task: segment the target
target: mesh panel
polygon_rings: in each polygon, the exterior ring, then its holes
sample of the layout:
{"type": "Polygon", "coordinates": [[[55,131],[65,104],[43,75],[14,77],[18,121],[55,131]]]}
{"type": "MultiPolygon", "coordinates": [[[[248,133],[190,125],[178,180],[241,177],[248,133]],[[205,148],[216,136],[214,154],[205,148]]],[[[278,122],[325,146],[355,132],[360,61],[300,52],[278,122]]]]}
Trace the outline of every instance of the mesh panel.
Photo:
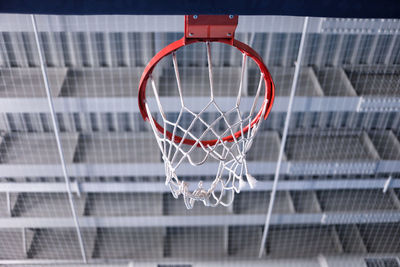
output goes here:
{"type": "MultiPolygon", "coordinates": [[[[174,199],[165,183],[165,165],[150,124],[142,119],[137,103],[138,82],[145,66],[158,51],[183,36],[183,16],[35,16],[38,32],[34,31],[31,16],[1,13],[0,43],[0,265],[70,265],[82,264],[126,266],[128,262],[145,266],[319,266],[398,266],[400,249],[400,161],[399,67],[400,59],[399,20],[310,18],[303,34],[304,17],[241,16],[235,37],[254,48],[263,58],[276,85],[276,99],[268,119],[260,126],[246,157],[248,170],[258,181],[254,189],[245,185],[230,206],[205,207],[200,202],[188,211],[183,201],[174,199]],[[293,88],[295,92],[286,134],[284,129],[293,88]],[[268,226],[265,220],[272,200],[274,204],[268,226]],[[43,65],[40,60],[36,37],[41,48],[43,65]],[[272,189],[275,176],[277,180],[275,195],[272,189]],[[50,109],[46,88],[55,112],[50,109]],[[278,174],[276,168],[279,160],[281,165],[278,174]]],[[[216,102],[226,111],[235,106],[241,79],[242,85],[240,110],[243,117],[248,116],[259,85],[259,69],[250,59],[242,78],[242,54],[226,45],[210,44],[216,102]]],[[[196,114],[200,113],[210,99],[209,68],[205,43],[189,46],[176,53],[185,105],[196,114]]],[[[169,57],[160,63],[152,74],[167,120],[177,122],[181,108],[173,60],[169,57]]],[[[201,180],[205,189],[211,186],[218,169],[218,160],[210,156],[205,163],[195,168],[185,161],[176,175],[192,185],[191,193],[201,180]]],[[[149,82],[147,99],[154,118],[162,123],[154,93],[149,82]]],[[[215,132],[220,135],[239,118],[233,114],[215,124],[215,132]]],[[[213,122],[221,115],[214,106],[200,115],[202,121],[213,122]]],[[[195,116],[186,113],[178,122],[186,130],[195,116]]],[[[192,132],[197,139],[207,127],[198,122],[192,132]]],[[[191,155],[196,163],[205,157],[204,150],[200,149],[191,155]]]]}

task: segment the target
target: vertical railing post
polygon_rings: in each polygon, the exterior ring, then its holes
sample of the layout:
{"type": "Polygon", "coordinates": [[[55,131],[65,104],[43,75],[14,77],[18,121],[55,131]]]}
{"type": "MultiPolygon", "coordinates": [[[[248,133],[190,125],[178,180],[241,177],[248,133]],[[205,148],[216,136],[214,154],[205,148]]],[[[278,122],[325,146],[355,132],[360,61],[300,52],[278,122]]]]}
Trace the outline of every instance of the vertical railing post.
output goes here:
{"type": "MultiPolygon", "coordinates": [[[[302,34],[298,53],[297,60],[295,64],[295,69],[294,76],[291,88],[291,92],[289,100],[288,108],[286,116],[279,154],[275,172],[273,184],[270,197],[269,205],[264,226],[264,229],[259,252],[259,258],[262,257],[265,249],[265,245],[268,234],[272,212],[275,200],[280,171],[286,142],[293,103],[294,98],[297,86],[298,79],[300,74],[301,63],[303,55],[307,29],[308,23],[308,17],[305,17],[304,21],[302,34]]],[[[276,89],[279,90],[279,88],[276,89]]]]}
{"type": "Polygon", "coordinates": [[[71,189],[70,180],[68,175],[66,166],[62,147],[59,134],[59,129],[52,99],[49,81],[41,47],[40,42],[35,16],[32,13],[31,18],[38,52],[42,74],[46,92],[48,104],[50,110],[51,118],[58,150],[59,155],[61,163],[62,170],[64,178],[70,206],[73,217],[74,222],[76,229],[83,261],[86,263],[87,261],[83,241],[75,208],[75,206],[71,189]]]}

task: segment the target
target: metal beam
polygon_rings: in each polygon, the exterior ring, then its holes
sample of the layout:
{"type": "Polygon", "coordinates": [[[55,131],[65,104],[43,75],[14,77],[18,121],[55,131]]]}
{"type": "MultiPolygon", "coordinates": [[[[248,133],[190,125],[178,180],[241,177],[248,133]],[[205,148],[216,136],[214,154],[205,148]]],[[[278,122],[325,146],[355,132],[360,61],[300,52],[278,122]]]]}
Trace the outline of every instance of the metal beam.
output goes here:
{"type": "MultiPolygon", "coordinates": [[[[65,98],[60,97],[52,99],[56,112],[70,113],[77,112],[96,112],[100,113],[111,112],[117,113],[128,112],[139,112],[136,97],[128,97],[120,98],[116,97],[100,98],[95,97],[89,98],[81,97],[77,98],[71,97],[65,98]]],[[[334,111],[332,112],[353,111],[357,111],[357,106],[360,101],[361,97],[295,97],[293,108],[293,112],[334,111]]],[[[47,100],[44,98],[0,98],[0,113],[47,113],[49,108],[46,108],[47,100]]],[[[366,111],[375,111],[372,109],[379,109],[383,111],[388,107],[400,110],[400,98],[382,98],[379,102],[379,98],[374,98],[373,103],[364,103],[366,111]]],[[[203,97],[193,98],[195,97],[188,97],[184,99],[191,104],[191,108],[193,112],[198,112],[203,109],[208,99],[203,97]]],[[[166,106],[165,112],[180,112],[179,97],[159,97],[162,102],[168,101],[170,104],[166,106]]],[[[285,112],[290,97],[276,97],[274,103],[274,108],[270,111],[275,112],[285,112]]],[[[220,104],[222,109],[230,109],[235,97],[225,97],[224,98],[216,97],[216,101],[220,104]]],[[[242,97],[241,103],[245,106],[251,105],[254,98],[250,97],[242,97]]],[[[148,98],[149,105],[155,105],[155,98],[148,98]]]]}
{"type": "MultiPolygon", "coordinates": [[[[144,176],[165,176],[164,164],[160,163],[139,163],[117,164],[73,164],[67,165],[69,175],[74,177],[89,176],[144,176]]],[[[43,164],[39,165],[33,164],[0,164],[0,177],[62,177],[63,173],[59,165],[51,164],[43,164]]],[[[218,167],[218,163],[207,163],[198,168],[193,168],[193,166],[188,163],[181,165],[178,175],[185,176],[193,176],[214,175],[218,167]]],[[[247,164],[255,175],[268,174],[272,174],[276,163],[272,162],[252,162],[247,164]]],[[[287,174],[287,171],[282,172],[287,174]]]]}
{"type": "MultiPolygon", "coordinates": [[[[95,32],[183,32],[183,16],[169,16],[164,15],[152,16],[116,16],[106,15],[84,16],[74,16],[38,15],[38,21],[43,26],[42,30],[54,32],[60,31],[77,32],[82,32],[82,25],[85,25],[85,30],[95,32]],[[99,23],[99,21],[104,21],[108,23],[99,23]]],[[[350,33],[371,34],[392,34],[400,29],[400,22],[392,19],[346,19],[326,18],[321,22],[320,18],[310,18],[309,33],[352,34],[350,33]]],[[[274,32],[301,33],[302,29],[302,17],[268,16],[240,16],[240,22],[236,32],[274,32]],[[291,25],[285,27],[281,27],[281,25],[291,25]]],[[[2,14],[0,17],[0,31],[30,32],[29,21],[29,16],[22,14],[2,14]],[[14,22],[20,23],[9,23],[14,22]]]]}
{"type": "MultiPolygon", "coordinates": [[[[230,226],[246,226],[255,225],[260,226],[265,223],[265,214],[240,214],[236,215],[203,215],[189,216],[185,215],[173,216],[135,216],[79,217],[80,228],[99,228],[138,227],[181,227],[230,226]]],[[[273,214],[270,221],[270,225],[308,225],[312,224],[319,225],[363,224],[400,222],[400,213],[391,211],[373,212],[363,212],[327,213],[310,213],[288,214],[273,214]]],[[[15,217],[11,218],[0,218],[0,228],[6,229],[15,228],[74,228],[75,224],[73,218],[58,218],[30,217],[29,219],[21,217],[15,217]]]]}
{"type": "MultiPolygon", "coordinates": [[[[353,174],[397,173],[400,172],[400,160],[384,160],[378,161],[367,160],[363,161],[353,162],[333,161],[327,162],[323,161],[307,162],[298,162],[294,161],[282,162],[280,174],[297,175],[330,175],[353,174]]],[[[162,163],[143,163],[117,164],[91,164],[71,164],[67,165],[69,175],[75,177],[81,177],[88,176],[92,177],[101,176],[165,176],[165,171],[162,163]]],[[[0,178],[8,178],[13,177],[17,178],[26,177],[62,177],[63,175],[59,165],[49,164],[36,165],[34,164],[0,164],[0,178]]],[[[215,175],[215,171],[218,167],[218,163],[204,163],[200,168],[195,168],[191,165],[187,163],[181,165],[178,175],[183,176],[210,176],[215,175]]],[[[274,173],[276,162],[249,162],[248,165],[251,170],[253,175],[269,175],[274,173]]]]}
{"type": "MultiPolygon", "coordinates": [[[[85,25],[84,30],[92,32],[184,32],[183,16],[180,15],[176,16],[167,15],[150,16],[146,15],[142,16],[130,15],[132,16],[115,16],[107,15],[85,16],[59,16],[37,15],[38,22],[43,26],[41,30],[47,32],[82,32],[82,25],[85,25]],[[108,23],[99,23],[99,21],[104,21],[108,23]]],[[[279,32],[294,33],[301,32],[301,17],[267,16],[241,16],[239,24],[236,31],[237,33],[258,32],[279,32]],[[285,24],[290,25],[290,27],[276,27],[285,24]]],[[[2,14],[0,17],[0,31],[26,32],[30,32],[29,24],[23,22],[29,21],[29,16],[21,14],[2,14]],[[15,21],[20,23],[9,23],[15,21]]],[[[310,31],[315,33],[320,32],[320,18],[311,18],[311,23],[310,31]]]]}
{"type": "Polygon", "coordinates": [[[362,97],[361,99],[361,103],[359,107],[359,111],[364,112],[396,112],[400,111],[400,98],[394,97],[362,97]]]}
{"type": "MultiPolygon", "coordinates": [[[[71,266],[73,263],[73,266],[83,266],[87,267],[91,265],[84,264],[86,265],[82,265],[82,260],[73,260],[53,259],[22,259],[16,260],[8,259],[10,260],[4,259],[0,259],[0,264],[9,265],[19,265],[30,266],[34,265],[38,266],[42,265],[47,265],[51,266],[55,264],[59,266],[71,266]]],[[[126,267],[126,263],[125,265],[121,265],[121,267],[126,267]]],[[[109,267],[115,267],[117,266],[111,265],[109,267]]],[[[108,267],[107,265],[102,266],[104,267],[108,267]]]]}
{"type": "MultiPolygon", "coordinates": [[[[0,260],[0,264],[9,265],[22,265],[26,267],[33,266],[52,266],[56,265],[62,267],[68,267],[72,266],[77,267],[132,267],[136,266],[145,267],[151,267],[160,266],[159,263],[162,262],[168,266],[169,263],[172,266],[181,266],[178,264],[182,262],[182,266],[186,266],[187,260],[179,258],[171,258],[169,257],[160,259],[154,258],[152,260],[146,259],[138,259],[108,258],[107,259],[95,258],[89,259],[87,264],[82,264],[82,262],[77,260],[49,259],[36,259],[0,260]]],[[[221,261],[232,267],[240,267],[245,266],[262,267],[267,266],[271,263],[275,265],[278,263],[282,266],[286,266],[290,267],[295,266],[299,266],[320,267],[316,258],[279,259],[255,260],[239,260],[235,257],[223,256],[213,261],[206,259],[202,260],[196,259],[195,267],[221,266],[221,261]]],[[[353,258],[348,257],[350,263],[354,261],[353,258]]],[[[361,256],[352,256],[355,258],[359,257],[362,260],[361,256]]]]}
{"type": "MultiPolygon", "coordinates": [[[[376,97],[372,98],[356,97],[304,97],[296,96],[292,108],[292,112],[392,112],[400,111],[400,97],[376,97]]],[[[59,97],[53,99],[55,111],[65,113],[90,112],[105,113],[109,112],[116,113],[126,113],[139,112],[138,106],[136,105],[137,99],[133,97],[117,98],[119,97],[99,98],[76,98],[72,97],[64,98],[59,97]]],[[[48,113],[46,106],[47,102],[46,98],[0,98],[0,113],[48,113]]],[[[191,103],[191,108],[194,112],[198,112],[205,107],[206,98],[201,97],[197,98],[188,97],[184,99],[191,103]]],[[[270,112],[285,112],[289,101],[289,97],[276,97],[274,103],[274,107],[270,112]]],[[[179,112],[179,97],[160,97],[161,101],[167,101],[172,104],[166,106],[165,112],[179,112]]],[[[222,109],[227,108],[231,108],[231,104],[235,99],[231,97],[220,98],[216,97],[216,101],[221,105],[222,109]]],[[[250,97],[242,97],[243,106],[250,105],[254,99],[250,97]]],[[[155,98],[148,98],[149,105],[155,105],[155,98]]]]}
{"type": "MultiPolygon", "coordinates": [[[[352,190],[381,189],[384,187],[387,180],[386,178],[379,178],[375,179],[347,179],[311,180],[289,181],[279,181],[277,188],[278,191],[298,191],[321,190],[352,190]]],[[[79,183],[71,183],[71,191],[76,194],[93,193],[163,193],[170,192],[169,188],[162,182],[91,182],[79,183]]],[[[66,193],[65,184],[61,183],[43,183],[35,182],[25,183],[19,182],[17,183],[0,183],[0,192],[19,193],[33,193],[37,192],[44,193],[66,193]]],[[[271,191],[273,181],[259,181],[254,189],[251,189],[247,186],[240,191],[271,191]]],[[[400,179],[392,179],[388,188],[400,188],[400,179]]],[[[212,182],[204,182],[204,187],[208,189],[212,182]]],[[[192,185],[195,190],[195,184],[192,185]]]]}
{"type": "Polygon", "coordinates": [[[392,19],[380,19],[378,20],[358,19],[326,18],[325,17],[321,26],[321,32],[333,34],[353,34],[370,35],[393,34],[399,32],[399,21],[392,19]]]}

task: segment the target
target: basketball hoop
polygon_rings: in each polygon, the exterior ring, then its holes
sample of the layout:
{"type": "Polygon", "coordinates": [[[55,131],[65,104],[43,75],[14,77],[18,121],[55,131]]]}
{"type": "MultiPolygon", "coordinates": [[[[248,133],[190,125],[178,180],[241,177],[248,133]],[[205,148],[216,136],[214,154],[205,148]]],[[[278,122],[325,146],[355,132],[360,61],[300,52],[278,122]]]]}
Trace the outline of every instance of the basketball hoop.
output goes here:
{"type": "Polygon", "coordinates": [[[194,15],[185,17],[185,36],[167,46],[155,55],[147,65],[140,80],[138,101],[141,114],[144,119],[149,121],[161,152],[165,166],[166,178],[166,185],[170,187],[172,193],[175,198],[182,194],[187,208],[191,209],[196,201],[201,201],[207,206],[230,205],[234,198],[234,192],[239,193],[245,184],[243,173],[252,189],[257,181],[249,174],[246,159],[246,155],[263,120],[267,119],[274,100],[274,85],[270,74],[261,57],[249,46],[235,39],[234,35],[238,20],[238,16],[229,15],[194,15]],[[185,46],[200,42],[206,43],[208,68],[210,85],[210,100],[200,112],[196,113],[189,109],[185,104],[176,55],[176,51],[185,46]],[[213,83],[213,75],[211,53],[211,42],[217,42],[229,45],[239,50],[242,54],[241,78],[235,105],[232,109],[224,112],[215,101],[213,83]],[[177,120],[173,122],[167,119],[152,74],[154,69],[159,62],[168,55],[172,55],[172,59],[176,78],[181,107],[177,120]],[[211,157],[219,162],[216,177],[207,190],[202,186],[204,182],[200,181],[197,188],[191,192],[189,188],[189,183],[178,178],[176,171],[186,159],[192,166],[198,166],[206,162],[211,157]],[[256,64],[260,71],[260,77],[256,93],[247,117],[243,117],[239,108],[246,66],[247,57],[251,58],[256,64]],[[163,122],[159,123],[153,117],[146,99],[146,87],[149,80],[163,122]],[[201,117],[211,106],[218,111],[218,117],[212,123],[208,123],[201,117]],[[193,115],[193,119],[188,128],[182,127],[179,123],[184,112],[193,115]],[[216,132],[213,128],[221,120],[227,125],[227,129],[221,134],[216,132]],[[198,137],[193,132],[195,123],[201,123],[205,128],[204,132],[198,137]],[[264,81],[265,87],[265,93],[260,109],[256,111],[257,102],[261,93],[264,81]],[[196,161],[193,156],[197,150],[201,150],[205,155],[201,160],[196,161]],[[227,116],[234,113],[238,116],[238,120],[232,123],[228,121],[227,116]],[[232,192],[230,199],[225,201],[224,197],[228,191],[232,192]],[[211,134],[216,137],[212,139],[206,139],[207,134],[211,134]],[[167,131],[167,126],[173,129],[167,131]],[[233,128],[240,129],[235,132],[233,128]],[[184,133],[180,136],[176,133],[184,133]]]}

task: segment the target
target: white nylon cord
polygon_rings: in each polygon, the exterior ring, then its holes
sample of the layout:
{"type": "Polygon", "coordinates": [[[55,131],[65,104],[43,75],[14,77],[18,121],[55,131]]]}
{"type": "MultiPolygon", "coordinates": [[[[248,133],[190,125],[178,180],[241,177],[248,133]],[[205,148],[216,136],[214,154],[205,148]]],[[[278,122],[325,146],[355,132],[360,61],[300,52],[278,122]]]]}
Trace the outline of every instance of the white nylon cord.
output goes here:
{"type": "Polygon", "coordinates": [[[260,73],[260,80],[255,97],[248,115],[243,118],[239,108],[246,68],[247,55],[243,54],[240,81],[235,106],[225,113],[215,101],[214,94],[212,61],[210,43],[206,42],[208,68],[210,88],[210,100],[200,112],[196,113],[191,110],[185,105],[176,54],[172,52],[172,58],[181,106],[182,106],[175,122],[169,120],[164,112],[154,80],[150,77],[156,103],[162,117],[164,129],[163,133],[159,133],[149,107],[146,102],[146,111],[148,115],[151,127],[157,140],[165,164],[166,182],[175,198],[183,195],[185,205],[189,209],[193,208],[195,201],[201,201],[205,205],[214,207],[218,205],[229,206],[234,201],[234,196],[246,183],[243,178],[245,174],[248,184],[253,188],[256,181],[249,173],[246,161],[246,153],[250,148],[257,130],[261,124],[266,110],[265,104],[260,119],[251,129],[250,125],[257,114],[253,114],[257,105],[257,100],[260,96],[264,76],[260,73]],[[199,182],[197,188],[191,192],[188,183],[178,178],[176,171],[186,160],[195,167],[206,162],[209,157],[216,159],[219,163],[215,178],[209,189],[203,188],[203,181],[199,182]],[[216,109],[220,115],[211,123],[207,123],[201,116],[211,107],[216,109]],[[191,132],[196,124],[201,123],[206,129],[198,138],[191,132]],[[189,125],[185,128],[180,123],[184,113],[192,114],[193,118],[189,125]],[[214,145],[206,145],[202,143],[209,134],[213,135],[217,141],[214,145]],[[228,126],[220,135],[214,128],[221,120],[228,126]],[[196,161],[192,156],[199,150],[206,154],[201,159],[196,161]],[[229,124],[228,115],[236,113],[237,117],[235,122],[229,124]],[[183,143],[188,137],[195,141],[191,147],[183,143]],[[223,142],[223,137],[228,134],[232,135],[232,142],[223,142]],[[166,126],[172,128],[170,139],[168,138],[166,126]],[[235,128],[240,129],[241,133],[240,137],[235,136],[235,128]],[[176,142],[178,131],[182,132],[180,141],[176,142]],[[244,133],[244,127],[249,126],[248,133],[244,133]],[[223,198],[229,190],[231,197],[223,198]],[[217,187],[220,192],[216,193],[217,187]]]}

